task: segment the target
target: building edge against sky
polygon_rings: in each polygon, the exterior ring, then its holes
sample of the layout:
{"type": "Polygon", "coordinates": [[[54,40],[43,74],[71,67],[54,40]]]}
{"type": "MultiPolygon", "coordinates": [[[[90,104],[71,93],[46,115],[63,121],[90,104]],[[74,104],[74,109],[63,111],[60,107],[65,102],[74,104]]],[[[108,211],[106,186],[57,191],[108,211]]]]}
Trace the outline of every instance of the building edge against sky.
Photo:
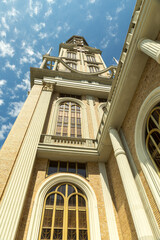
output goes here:
{"type": "Polygon", "coordinates": [[[25,103],[0,152],[1,170],[0,182],[1,200],[1,239],[5,240],[12,239],[20,240],[25,239],[31,240],[36,239],[77,239],[90,240],[127,239],[160,239],[160,121],[160,2],[156,0],[137,1],[126,38],[118,66],[106,66],[101,56],[101,50],[89,46],[83,36],[73,36],[65,43],[61,43],[58,57],[50,56],[50,51],[44,56],[40,68],[31,68],[31,90],[25,103]]]}

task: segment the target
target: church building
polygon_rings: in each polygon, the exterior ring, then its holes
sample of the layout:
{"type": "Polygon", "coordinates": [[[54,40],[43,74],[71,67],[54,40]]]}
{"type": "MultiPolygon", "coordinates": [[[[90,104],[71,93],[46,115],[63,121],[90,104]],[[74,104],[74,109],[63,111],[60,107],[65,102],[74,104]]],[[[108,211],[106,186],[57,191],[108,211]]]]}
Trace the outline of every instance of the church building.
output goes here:
{"type": "Polygon", "coordinates": [[[89,45],[84,37],[74,35],[64,43],[59,44],[59,57],[52,56],[51,49],[43,56],[40,68],[30,68],[31,90],[0,152],[0,194],[1,198],[0,221],[0,240],[151,240],[160,239],[160,0],[138,0],[132,18],[119,61],[116,66],[106,66],[101,55],[102,51],[89,45]]]}

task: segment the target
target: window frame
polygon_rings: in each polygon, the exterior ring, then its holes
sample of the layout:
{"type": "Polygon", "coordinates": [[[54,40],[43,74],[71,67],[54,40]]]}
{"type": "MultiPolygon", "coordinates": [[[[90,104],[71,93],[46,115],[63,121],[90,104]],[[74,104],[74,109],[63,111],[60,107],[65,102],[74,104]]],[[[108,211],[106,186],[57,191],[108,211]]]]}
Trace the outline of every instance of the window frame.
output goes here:
{"type": "Polygon", "coordinates": [[[138,115],[135,128],[135,147],[139,162],[141,167],[149,186],[156,203],[159,210],[160,212],[160,179],[158,175],[154,165],[147,151],[145,141],[145,135],[147,119],[149,114],[154,107],[156,105],[159,103],[160,95],[160,87],[158,87],[151,92],[142,104],[140,109],[138,115]]]}
{"type": "Polygon", "coordinates": [[[40,226],[41,222],[42,213],[44,200],[47,193],[50,188],[60,183],[68,182],[69,183],[75,184],[78,188],[83,189],[83,191],[86,196],[88,203],[89,228],[90,234],[90,239],[95,240],[101,240],[100,225],[99,220],[99,216],[96,196],[92,188],[88,182],[88,181],[81,177],[80,176],[67,173],[59,173],[52,175],[44,180],[39,186],[34,199],[33,209],[32,209],[27,238],[26,237],[27,240],[34,239],[38,239],[40,226]]]}
{"type": "Polygon", "coordinates": [[[89,64],[88,66],[90,74],[91,73],[96,73],[100,71],[99,66],[97,65],[89,64]],[[91,71],[91,67],[92,69],[95,71],[91,71]],[[97,70],[96,71],[96,69],[97,69],[97,70]]]}
{"type": "Polygon", "coordinates": [[[41,236],[43,227],[43,222],[45,213],[45,209],[53,209],[53,213],[51,227],[47,227],[51,229],[51,234],[50,239],[53,235],[54,229],[56,229],[54,225],[53,227],[53,224],[55,220],[55,213],[57,209],[63,211],[63,220],[62,233],[63,239],[67,240],[68,236],[68,232],[69,228],[68,225],[65,224],[68,223],[68,216],[69,210],[75,210],[76,212],[76,226],[75,228],[77,237],[75,238],[78,240],[79,238],[79,232],[80,228],[78,222],[80,221],[77,221],[79,217],[79,211],[85,211],[86,213],[86,221],[87,227],[86,227],[88,238],[86,239],[90,240],[89,222],[88,209],[88,202],[86,197],[83,191],[79,192],[77,186],[74,184],[66,182],[67,183],[63,182],[65,183],[61,183],[55,186],[56,187],[55,190],[51,191],[49,190],[44,200],[40,227],[39,234],[39,238],[37,239],[41,240],[41,236]],[[50,207],[46,207],[47,198],[53,194],[62,196],[64,201],[63,206],[59,205],[57,205],[55,200],[58,200],[56,199],[58,198],[54,199],[53,208],[51,207],[52,205],[50,207]],[[76,205],[73,207],[69,206],[69,203],[70,199],[74,194],[76,197],[76,205]],[[78,196],[81,196],[85,201],[85,206],[81,207],[82,206],[78,206],[78,196]],[[68,195],[68,185],[72,186],[74,189],[76,191],[68,195]],[[65,194],[64,194],[58,189],[63,185],[65,185],[65,194]]]}
{"type": "Polygon", "coordinates": [[[58,116],[58,112],[59,106],[62,102],[69,101],[74,102],[80,105],[81,109],[81,124],[82,138],[89,138],[88,122],[86,106],[80,99],[77,99],[69,97],[62,97],[57,100],[53,102],[52,108],[50,116],[48,132],[48,134],[53,135],[54,135],[57,121],[58,116]]]}

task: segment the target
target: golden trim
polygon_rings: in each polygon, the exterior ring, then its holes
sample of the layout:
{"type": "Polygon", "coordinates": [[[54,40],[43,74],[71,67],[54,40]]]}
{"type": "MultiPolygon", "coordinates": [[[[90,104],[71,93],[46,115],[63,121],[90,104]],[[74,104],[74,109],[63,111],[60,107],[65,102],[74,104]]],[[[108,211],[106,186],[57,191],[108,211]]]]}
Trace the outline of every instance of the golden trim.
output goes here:
{"type": "Polygon", "coordinates": [[[57,184],[56,190],[48,193],[45,198],[43,208],[42,216],[39,234],[39,238],[37,239],[41,240],[41,236],[43,227],[43,223],[44,219],[45,209],[51,209],[53,210],[52,217],[52,223],[51,227],[46,227],[46,229],[50,228],[51,229],[50,240],[52,239],[53,240],[54,230],[58,228],[54,227],[56,210],[59,209],[63,210],[63,227],[61,228],[59,227],[58,229],[62,229],[63,236],[62,238],[63,240],[67,240],[68,238],[68,229],[70,229],[68,226],[68,211],[73,209],[69,207],[69,199],[73,196],[75,195],[76,197],[76,204],[73,208],[76,212],[76,240],[79,240],[79,229],[80,231],[79,224],[79,211],[85,211],[86,213],[86,222],[87,226],[80,229],[87,231],[88,240],[90,240],[89,224],[88,207],[88,202],[86,196],[83,194],[78,192],[78,190],[76,186],[70,183],[62,183],[58,185],[57,184]],[[54,193],[54,204],[48,208],[46,205],[47,198],[54,193]],[[57,206],[57,202],[56,204],[58,194],[62,196],[64,200],[64,202],[63,206],[57,206]],[[81,196],[85,201],[85,206],[78,206],[78,196],[81,196]],[[72,186],[74,188],[75,192],[71,193],[68,197],[68,185],[72,186]],[[58,189],[63,185],[65,185],[65,197],[63,193],[58,191],[58,189]]]}
{"type": "Polygon", "coordinates": [[[147,119],[147,124],[146,128],[147,132],[146,141],[146,148],[149,155],[156,170],[158,175],[160,176],[160,171],[159,167],[156,163],[154,158],[153,153],[151,155],[151,149],[149,147],[149,140],[151,140],[153,145],[156,149],[159,155],[160,155],[160,140],[158,146],[155,140],[153,135],[152,137],[152,134],[156,132],[159,134],[160,134],[160,106],[157,106],[153,108],[149,114],[148,118],[147,119]],[[158,123],[157,121],[154,117],[153,114],[156,110],[157,111],[158,117],[158,123]],[[149,124],[149,123],[151,119],[154,124],[155,125],[150,127],[149,124]]]}

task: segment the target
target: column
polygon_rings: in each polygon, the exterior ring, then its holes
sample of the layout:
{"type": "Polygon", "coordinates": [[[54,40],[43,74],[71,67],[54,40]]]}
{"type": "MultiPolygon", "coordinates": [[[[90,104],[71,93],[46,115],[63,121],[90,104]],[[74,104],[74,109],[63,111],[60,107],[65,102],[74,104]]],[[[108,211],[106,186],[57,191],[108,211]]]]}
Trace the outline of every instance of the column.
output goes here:
{"type": "Polygon", "coordinates": [[[104,204],[105,208],[105,212],[107,220],[108,229],[109,235],[109,239],[112,240],[119,240],[118,232],[114,212],[112,200],[110,192],[108,180],[106,170],[105,163],[101,163],[103,162],[99,163],[99,168],[101,181],[103,194],[104,204]]]}
{"type": "Polygon", "coordinates": [[[44,124],[48,109],[53,89],[52,90],[49,85],[48,89],[46,85],[42,92],[38,103],[34,113],[28,129],[20,150],[16,160],[15,166],[14,167],[7,187],[3,197],[0,211],[1,221],[1,228],[0,233],[1,239],[6,240],[14,240],[15,238],[23,207],[32,172],[37,150],[38,145],[40,137],[44,124]]]}
{"type": "Polygon", "coordinates": [[[126,195],[128,202],[130,210],[135,227],[137,234],[138,239],[143,240],[149,240],[154,239],[145,211],[140,197],[133,177],[125,152],[123,149],[121,140],[120,139],[119,135],[116,129],[110,129],[109,132],[110,137],[112,144],[114,152],[118,166],[122,181],[126,195]]]}
{"type": "Polygon", "coordinates": [[[140,50],[152,58],[160,64],[160,42],[158,42],[148,39],[141,39],[138,44],[138,49],[140,50]]]}

